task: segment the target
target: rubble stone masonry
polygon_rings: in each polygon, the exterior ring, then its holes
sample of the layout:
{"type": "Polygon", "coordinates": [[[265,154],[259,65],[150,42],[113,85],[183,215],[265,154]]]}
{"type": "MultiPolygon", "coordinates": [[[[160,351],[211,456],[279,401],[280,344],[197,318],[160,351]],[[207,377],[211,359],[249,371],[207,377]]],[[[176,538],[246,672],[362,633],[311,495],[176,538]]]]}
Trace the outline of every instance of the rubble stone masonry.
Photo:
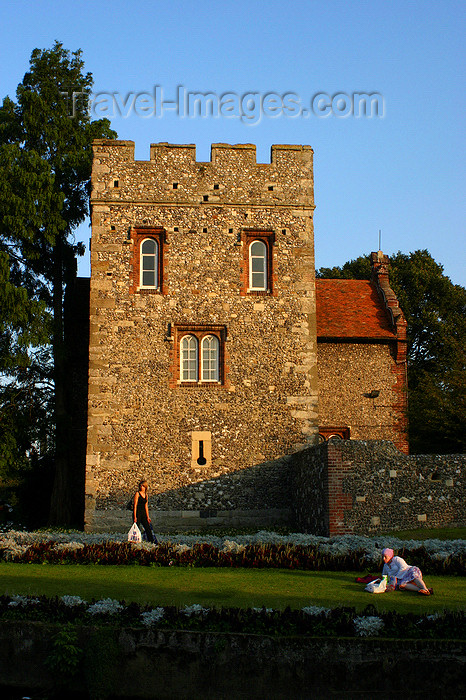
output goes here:
{"type": "Polygon", "coordinates": [[[406,529],[464,526],[466,522],[464,476],[466,455],[406,455],[396,449],[392,442],[383,440],[339,440],[334,438],[321,445],[301,451],[294,459],[294,476],[292,482],[294,518],[298,529],[326,536],[349,534],[363,534],[368,535],[406,529]]]}
{"type": "MultiPolygon", "coordinates": [[[[400,433],[396,418],[403,419],[405,415],[405,401],[399,408],[398,403],[398,366],[393,359],[393,347],[387,343],[339,342],[318,342],[319,403],[321,424],[348,425],[351,430],[351,438],[357,440],[368,439],[378,439],[391,440],[403,450],[405,442],[401,446],[400,433]],[[370,398],[370,392],[375,386],[380,394],[375,398],[370,398]]],[[[403,399],[406,392],[405,383],[403,383],[403,399]]],[[[405,372],[405,365],[401,365],[401,371],[405,372]]]]}
{"type": "Polygon", "coordinates": [[[92,180],[92,230],[90,308],[90,352],[85,527],[94,530],[121,526],[124,505],[142,476],[150,482],[150,511],[190,522],[195,518],[237,514],[245,521],[257,514],[260,521],[287,519],[289,512],[290,455],[315,441],[318,434],[312,149],[308,146],[272,146],[271,164],[257,164],[254,145],[213,144],[210,162],[197,162],[194,145],[151,144],[149,161],[135,161],[133,141],[95,141],[92,180]],[[219,342],[220,372],[217,382],[180,381],[180,341],[187,332],[200,340],[211,333],[219,342]],[[250,291],[248,246],[255,239],[263,241],[267,250],[267,290],[250,291]],[[158,288],[140,288],[141,242],[148,237],[158,245],[158,288]]]}

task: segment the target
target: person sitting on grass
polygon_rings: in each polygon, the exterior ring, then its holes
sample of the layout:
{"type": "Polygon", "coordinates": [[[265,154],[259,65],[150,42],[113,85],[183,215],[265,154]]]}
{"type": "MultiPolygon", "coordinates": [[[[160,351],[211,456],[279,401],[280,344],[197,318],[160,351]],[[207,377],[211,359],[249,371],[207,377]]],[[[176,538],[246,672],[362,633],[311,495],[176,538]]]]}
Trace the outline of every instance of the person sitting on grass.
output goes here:
{"type": "Polygon", "coordinates": [[[387,591],[397,590],[407,590],[416,591],[420,594],[425,595],[433,595],[433,589],[426,587],[422,577],[422,573],[418,567],[414,566],[409,566],[404,559],[398,556],[394,556],[394,550],[387,548],[382,551],[384,564],[382,574],[388,576],[388,582],[387,591]]]}

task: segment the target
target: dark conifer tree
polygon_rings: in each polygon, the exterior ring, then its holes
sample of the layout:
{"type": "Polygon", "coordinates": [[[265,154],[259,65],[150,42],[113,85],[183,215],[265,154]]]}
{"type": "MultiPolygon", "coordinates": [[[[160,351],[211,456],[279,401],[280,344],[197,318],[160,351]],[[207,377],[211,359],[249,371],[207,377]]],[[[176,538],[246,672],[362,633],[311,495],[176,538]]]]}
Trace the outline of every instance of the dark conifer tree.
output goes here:
{"type": "MultiPolygon", "coordinates": [[[[37,332],[31,339],[31,344],[50,343],[52,351],[52,370],[54,393],[55,473],[50,516],[50,524],[71,525],[74,520],[71,483],[68,454],[70,425],[66,399],[66,350],[64,341],[63,312],[64,289],[76,272],[76,256],[83,253],[82,245],[74,241],[73,234],[88,212],[89,188],[92,158],[91,144],[94,138],[113,138],[117,135],[111,130],[108,120],[91,121],[87,105],[93,85],[92,74],[85,73],[81,51],[70,53],[57,41],[51,50],[33,50],[30,61],[30,67],[16,91],[16,103],[6,97],[0,110],[0,254],[8,269],[0,270],[21,297],[27,317],[21,323],[21,331],[10,323],[10,337],[20,341],[22,331],[37,332]]],[[[13,347],[3,347],[5,362],[11,362],[13,347]]]]}

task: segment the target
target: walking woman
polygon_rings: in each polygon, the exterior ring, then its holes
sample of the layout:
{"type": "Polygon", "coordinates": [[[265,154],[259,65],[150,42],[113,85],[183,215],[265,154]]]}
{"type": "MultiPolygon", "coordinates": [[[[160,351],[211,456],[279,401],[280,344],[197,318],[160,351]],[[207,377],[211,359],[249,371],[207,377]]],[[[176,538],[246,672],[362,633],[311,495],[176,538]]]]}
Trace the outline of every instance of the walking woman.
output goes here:
{"type": "Polygon", "coordinates": [[[148,485],[146,480],[141,480],[138,486],[138,490],[135,494],[133,502],[133,522],[138,525],[139,529],[144,528],[148,542],[157,543],[157,541],[154,536],[148,509],[148,485]]]}

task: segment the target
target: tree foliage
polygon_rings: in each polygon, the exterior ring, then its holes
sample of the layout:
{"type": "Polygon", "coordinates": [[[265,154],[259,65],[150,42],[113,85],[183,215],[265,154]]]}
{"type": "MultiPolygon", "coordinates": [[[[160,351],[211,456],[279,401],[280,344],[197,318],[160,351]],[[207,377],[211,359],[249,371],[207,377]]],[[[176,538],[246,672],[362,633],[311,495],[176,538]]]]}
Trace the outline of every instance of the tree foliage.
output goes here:
{"type": "MultiPolygon", "coordinates": [[[[390,256],[390,283],[399,301],[408,324],[408,379],[409,401],[409,431],[411,451],[419,453],[447,453],[464,452],[466,444],[466,408],[465,404],[466,388],[466,289],[459,285],[454,285],[444,273],[442,266],[434,260],[427,250],[418,250],[410,254],[399,253],[390,256]]],[[[361,256],[339,267],[322,268],[315,274],[319,278],[371,279],[370,256],[361,256]]]]}
{"type": "MultiPolygon", "coordinates": [[[[36,383],[35,398],[39,397],[51,374],[53,381],[53,417],[55,460],[55,485],[52,500],[51,522],[69,525],[76,518],[69,486],[69,440],[70,423],[65,386],[67,361],[64,339],[63,308],[64,289],[76,272],[76,255],[83,253],[83,246],[74,240],[73,233],[88,213],[89,186],[92,160],[92,142],[93,138],[116,137],[107,120],[91,121],[85,106],[92,90],[92,74],[85,73],[81,51],[70,53],[57,41],[50,50],[33,50],[30,61],[30,68],[17,88],[16,103],[6,96],[0,109],[0,278],[8,284],[0,293],[1,330],[0,369],[12,371],[15,381],[11,394],[4,399],[2,415],[11,415],[16,405],[12,398],[18,388],[30,387],[31,376],[36,383]],[[51,346],[52,365],[38,365],[33,373],[31,348],[51,346]],[[72,110],[72,93],[80,93],[80,109],[72,110]],[[40,376],[39,367],[46,373],[40,376]]],[[[40,415],[43,402],[37,401],[33,404],[40,415]]],[[[3,423],[5,433],[9,424],[6,416],[3,423]]],[[[26,429],[23,436],[28,441],[26,429]]]]}

